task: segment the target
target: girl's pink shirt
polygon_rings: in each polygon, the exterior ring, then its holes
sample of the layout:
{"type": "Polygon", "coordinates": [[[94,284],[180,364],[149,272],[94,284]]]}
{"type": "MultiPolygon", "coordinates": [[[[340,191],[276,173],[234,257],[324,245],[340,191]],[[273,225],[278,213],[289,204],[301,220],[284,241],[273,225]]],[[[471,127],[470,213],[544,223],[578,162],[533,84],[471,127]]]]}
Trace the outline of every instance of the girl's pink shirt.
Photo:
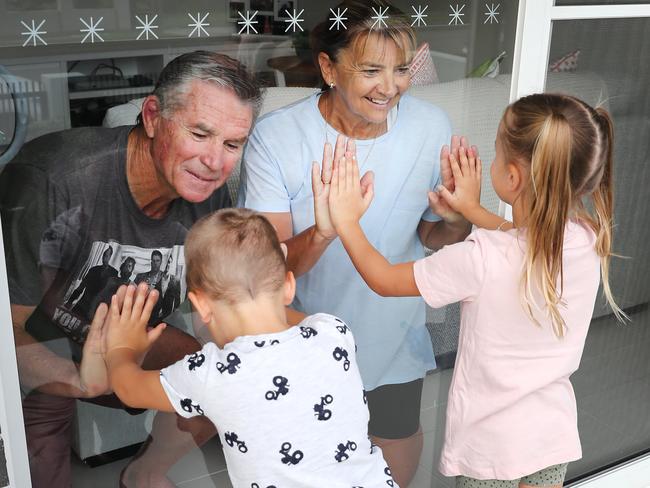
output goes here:
{"type": "Polygon", "coordinates": [[[449,246],[415,263],[414,270],[417,287],[427,303],[434,308],[461,301],[461,319],[458,352],[447,404],[446,429],[439,470],[446,476],[462,475],[480,479],[517,479],[553,465],[575,460],[581,457],[575,396],[569,378],[579,365],[595,302],[600,279],[600,262],[594,248],[596,237],[592,230],[576,222],[571,222],[566,226],[563,255],[564,283],[561,312],[568,328],[563,339],[557,338],[545,313],[536,309],[534,314],[541,326],[535,325],[525,313],[520,300],[520,287],[526,242],[524,233],[514,229],[507,232],[477,229],[464,242],[449,246]]]}

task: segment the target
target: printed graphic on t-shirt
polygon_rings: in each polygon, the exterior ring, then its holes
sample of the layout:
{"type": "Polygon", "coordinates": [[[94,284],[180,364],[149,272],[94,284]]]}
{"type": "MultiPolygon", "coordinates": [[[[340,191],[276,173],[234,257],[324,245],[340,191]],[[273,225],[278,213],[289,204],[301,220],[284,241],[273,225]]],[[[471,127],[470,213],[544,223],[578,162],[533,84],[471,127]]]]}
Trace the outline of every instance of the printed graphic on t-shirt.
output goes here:
{"type": "Polygon", "coordinates": [[[183,246],[178,245],[171,248],[157,248],[149,249],[112,242],[95,241],[92,245],[87,261],[80,269],[64,295],[63,303],[55,308],[53,314],[53,321],[63,329],[74,341],[81,342],[85,339],[89,325],[100,303],[110,303],[111,298],[121,285],[146,283],[151,290],[156,289],[160,296],[151,316],[150,324],[155,324],[160,322],[179,306],[186,293],[184,255],[183,246]]]}

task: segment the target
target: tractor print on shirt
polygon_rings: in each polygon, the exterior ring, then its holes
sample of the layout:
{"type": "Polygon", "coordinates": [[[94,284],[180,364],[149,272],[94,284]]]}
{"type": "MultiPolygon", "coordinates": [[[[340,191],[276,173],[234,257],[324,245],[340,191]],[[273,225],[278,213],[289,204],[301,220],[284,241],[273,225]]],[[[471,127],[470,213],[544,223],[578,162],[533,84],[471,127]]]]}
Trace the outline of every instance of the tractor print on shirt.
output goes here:
{"type": "Polygon", "coordinates": [[[289,392],[289,388],[288,379],[284,377],[280,376],[275,376],[273,379],[273,383],[277,388],[275,391],[271,390],[266,392],[265,397],[268,401],[277,400],[281,396],[285,395],[289,392]]]}
{"type": "Polygon", "coordinates": [[[348,459],[349,457],[348,451],[352,452],[357,449],[357,444],[352,441],[348,441],[345,444],[341,443],[338,444],[336,453],[335,454],[335,460],[339,463],[348,459]]]}
{"type": "Polygon", "coordinates": [[[308,339],[317,335],[318,333],[314,328],[306,326],[300,326],[301,334],[303,338],[308,339]]]}
{"type": "Polygon", "coordinates": [[[330,405],[333,401],[333,396],[328,394],[321,398],[320,404],[315,404],[313,408],[316,416],[319,421],[325,421],[330,419],[332,415],[331,410],[325,408],[325,405],[330,405]]]}
{"type": "Polygon", "coordinates": [[[220,362],[216,362],[216,366],[219,372],[222,374],[226,371],[230,374],[235,374],[240,367],[241,361],[239,357],[234,353],[229,353],[226,359],[228,361],[226,365],[220,362]]]}
{"type": "Polygon", "coordinates": [[[197,368],[201,366],[204,362],[205,361],[205,357],[203,354],[196,352],[189,357],[187,361],[189,364],[189,370],[192,371],[197,368]]]}
{"type": "Polygon", "coordinates": [[[344,322],[337,318],[335,318],[335,321],[339,323],[339,325],[336,325],[336,329],[342,334],[344,335],[347,334],[347,331],[350,330],[349,328],[344,322]]]}
{"type": "Polygon", "coordinates": [[[340,347],[336,347],[333,352],[333,356],[336,361],[340,361],[343,360],[343,370],[348,371],[350,367],[350,361],[348,358],[348,353],[345,349],[340,347]]]}
{"type": "Polygon", "coordinates": [[[292,445],[288,442],[284,442],[281,447],[279,452],[284,455],[281,459],[281,463],[289,465],[296,465],[303,459],[304,455],[302,451],[296,450],[291,454],[292,445]]]}
{"type": "Polygon", "coordinates": [[[234,447],[236,445],[238,450],[242,453],[247,453],[248,449],[244,441],[240,440],[237,434],[233,432],[227,432],[223,435],[226,442],[230,447],[234,447]]]}
{"type": "Polygon", "coordinates": [[[204,413],[199,404],[194,405],[191,399],[189,398],[185,398],[180,401],[181,408],[185,411],[189,413],[196,411],[199,415],[203,415],[204,413]]]}

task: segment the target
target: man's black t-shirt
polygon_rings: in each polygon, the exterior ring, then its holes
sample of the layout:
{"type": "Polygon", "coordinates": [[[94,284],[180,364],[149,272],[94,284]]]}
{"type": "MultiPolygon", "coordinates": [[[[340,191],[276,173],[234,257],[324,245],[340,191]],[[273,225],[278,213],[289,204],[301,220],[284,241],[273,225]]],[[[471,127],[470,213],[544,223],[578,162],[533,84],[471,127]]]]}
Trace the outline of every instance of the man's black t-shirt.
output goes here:
{"type": "MultiPolygon", "coordinates": [[[[97,297],[116,276],[114,272],[97,273],[98,266],[120,271],[121,282],[134,282],[135,275],[150,272],[152,251],[159,251],[162,255],[159,278],[155,286],[161,293],[159,310],[169,314],[186,294],[183,244],[189,228],[200,217],[218,209],[232,206],[225,184],[205,202],[194,204],[178,199],[173,202],[167,215],[161,219],[148,218],[137,206],[128,187],[126,172],[127,137],[132,127],[111,128],[80,128],[45,135],[27,143],[0,175],[0,204],[11,304],[38,307],[27,322],[27,330],[38,339],[43,340],[60,337],[60,330],[77,343],[83,343],[90,320],[98,303],[97,297]],[[107,268],[101,258],[110,247],[111,253],[107,268]],[[92,286],[81,285],[86,282],[92,281],[92,286]]],[[[152,322],[160,322],[164,317],[154,316],[152,322]]]]}

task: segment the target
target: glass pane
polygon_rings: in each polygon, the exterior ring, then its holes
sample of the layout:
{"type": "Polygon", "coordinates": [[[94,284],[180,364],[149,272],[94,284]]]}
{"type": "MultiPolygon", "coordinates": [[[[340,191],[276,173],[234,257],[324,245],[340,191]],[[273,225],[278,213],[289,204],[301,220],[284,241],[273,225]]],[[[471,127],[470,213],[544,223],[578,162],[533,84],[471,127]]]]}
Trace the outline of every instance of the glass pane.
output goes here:
{"type": "MultiPolygon", "coordinates": [[[[169,425],[152,411],[125,410],[112,396],[92,402],[36,393],[37,389],[58,392],[79,378],[70,358],[78,365],[92,314],[119,283],[145,281],[163,296],[156,317],[182,329],[170,355],[181,355],[194,347],[197,321],[187,300],[183,246],[186,229],[206,208],[178,201],[172,209],[186,219],[171,229],[146,212],[157,205],[131,188],[125,176],[132,148],[128,138],[146,96],[150,94],[163,68],[180,55],[202,49],[223,53],[246,65],[266,88],[262,115],[316,93],[324,84],[313,62],[308,35],[320,21],[330,21],[332,29],[345,29],[345,13],[337,13],[337,2],[310,0],[129,0],[8,0],[0,3],[0,196],[13,318],[27,327],[18,351],[25,409],[32,453],[34,487],[64,486],[70,464],[72,487],[115,486],[122,470],[152,432],[167,432],[149,447],[150,458],[138,458],[163,469],[169,457],[169,477],[176,485],[230,487],[221,443],[214,437],[176,463],[175,441],[194,443],[187,431],[177,432],[175,417],[169,425]],[[73,439],[49,439],[41,429],[39,415],[50,418],[55,409],[63,435],[73,439]],[[114,173],[98,170],[97,161],[115,166],[114,173]]],[[[482,153],[484,178],[482,204],[497,212],[499,201],[488,181],[498,123],[509,98],[518,1],[414,4],[401,0],[394,3],[405,12],[417,35],[418,50],[409,91],[420,105],[426,102],[443,109],[455,133],[465,135],[482,153]]],[[[459,305],[418,313],[412,324],[401,320],[393,325],[416,329],[407,348],[411,355],[434,356],[438,366],[425,377],[420,419],[425,442],[412,486],[452,486],[438,471],[448,390],[458,343],[459,305]]],[[[427,161],[426,173],[439,164],[439,144],[432,151],[421,136],[409,149],[428,148],[419,158],[427,161]]],[[[360,140],[359,161],[379,165],[387,155],[360,140]]],[[[171,125],[194,143],[206,135],[186,127],[185,121],[171,116],[171,125]]],[[[404,215],[427,209],[425,189],[400,211],[404,215]]],[[[163,152],[173,138],[164,131],[152,153],[161,166],[167,160],[163,152]]],[[[226,185],[231,200],[236,203],[240,174],[237,163],[226,185]]],[[[423,252],[415,234],[419,215],[406,231],[418,252],[423,252]]],[[[172,177],[157,167],[156,190],[172,177]]],[[[277,137],[289,147],[302,132],[277,137]]],[[[306,158],[320,160],[325,134],[318,132],[320,151],[306,158]]],[[[222,438],[226,449],[241,445],[230,435],[222,438]]],[[[369,332],[359,343],[362,348],[375,340],[369,332]]],[[[210,97],[206,96],[195,110],[210,106],[210,97]]],[[[399,217],[387,219],[395,228],[403,224],[399,217]]],[[[208,138],[216,141],[222,132],[217,129],[208,138]]],[[[437,138],[441,132],[428,128],[427,134],[437,138]]],[[[227,116],[229,122],[242,114],[238,112],[227,116]]],[[[332,289],[348,285],[334,282],[332,289]]],[[[197,444],[206,436],[195,435],[197,444]]]]}
{"type": "Polygon", "coordinates": [[[615,130],[614,151],[615,179],[614,252],[625,257],[612,259],[610,283],[618,302],[631,315],[630,325],[619,325],[602,302],[597,304],[580,369],[572,378],[575,388],[579,413],[578,419],[583,448],[583,459],[570,465],[569,477],[573,478],[646,450],[650,439],[647,407],[649,399],[650,363],[647,352],[649,324],[648,301],[650,294],[650,257],[647,252],[649,199],[644,196],[650,181],[650,146],[647,135],[650,130],[650,68],[646,62],[650,19],[623,19],[619,20],[589,20],[556,22],[553,26],[551,51],[551,59],[560,59],[569,53],[579,51],[565,67],[565,73],[549,73],[547,91],[571,93],[593,104],[600,102],[612,114],[615,130]]]}

